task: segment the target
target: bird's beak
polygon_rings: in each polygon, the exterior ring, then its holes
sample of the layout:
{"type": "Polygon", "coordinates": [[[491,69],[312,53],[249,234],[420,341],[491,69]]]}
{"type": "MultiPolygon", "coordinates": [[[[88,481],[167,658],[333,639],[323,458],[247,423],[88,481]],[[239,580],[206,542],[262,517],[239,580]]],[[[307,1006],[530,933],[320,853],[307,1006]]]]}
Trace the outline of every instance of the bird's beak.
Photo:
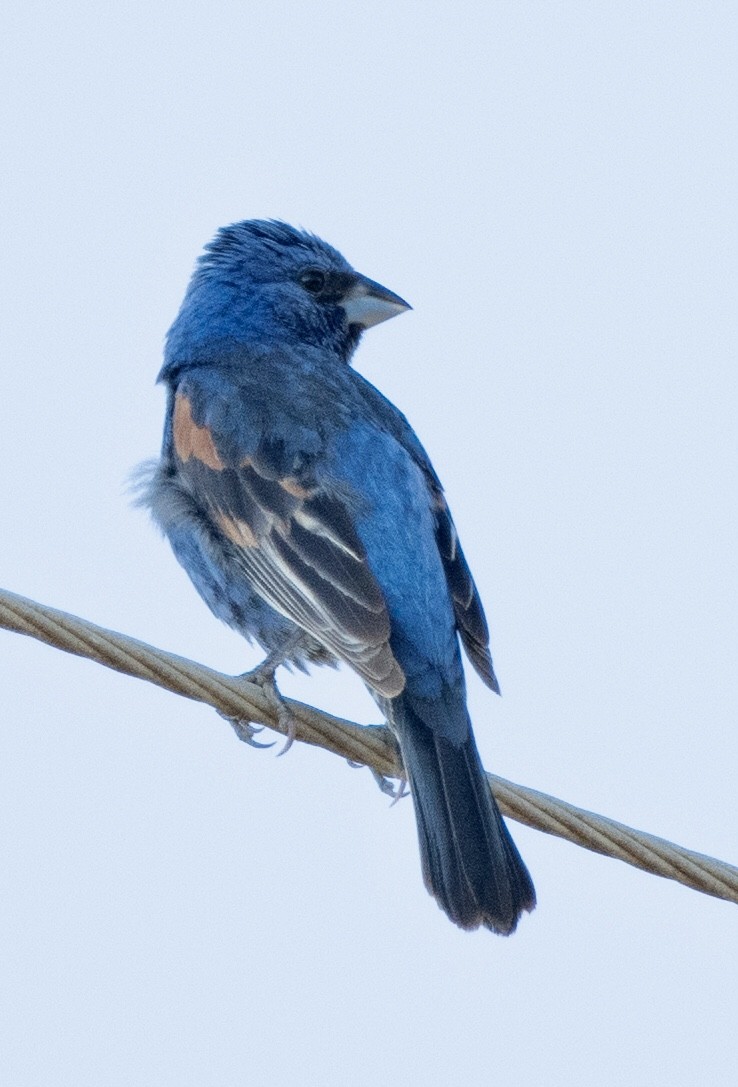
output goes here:
{"type": "Polygon", "coordinates": [[[396,294],[377,283],[363,276],[358,276],[341,301],[349,325],[358,325],[365,329],[378,324],[412,308],[409,304],[396,294]]]}

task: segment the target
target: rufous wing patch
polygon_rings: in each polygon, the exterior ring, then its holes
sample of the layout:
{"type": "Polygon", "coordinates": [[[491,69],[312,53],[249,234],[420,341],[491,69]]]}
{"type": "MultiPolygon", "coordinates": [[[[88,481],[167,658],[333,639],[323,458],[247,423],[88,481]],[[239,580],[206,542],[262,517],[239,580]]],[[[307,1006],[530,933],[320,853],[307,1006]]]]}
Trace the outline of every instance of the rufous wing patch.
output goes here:
{"type": "Polygon", "coordinates": [[[177,456],[185,463],[193,456],[212,470],[221,471],[226,467],[219,455],[208,427],[199,425],[193,420],[190,399],[180,392],[175,398],[173,421],[173,440],[177,456]]]}
{"type": "Polygon", "coordinates": [[[293,477],[285,477],[279,481],[282,488],[289,494],[301,500],[305,499],[310,495],[310,491],[297,482],[293,477]]]}
{"type": "Polygon", "coordinates": [[[216,517],[218,524],[229,539],[238,546],[243,547],[252,548],[257,546],[258,542],[253,532],[247,523],[240,519],[229,516],[223,513],[217,513],[216,517]]]}

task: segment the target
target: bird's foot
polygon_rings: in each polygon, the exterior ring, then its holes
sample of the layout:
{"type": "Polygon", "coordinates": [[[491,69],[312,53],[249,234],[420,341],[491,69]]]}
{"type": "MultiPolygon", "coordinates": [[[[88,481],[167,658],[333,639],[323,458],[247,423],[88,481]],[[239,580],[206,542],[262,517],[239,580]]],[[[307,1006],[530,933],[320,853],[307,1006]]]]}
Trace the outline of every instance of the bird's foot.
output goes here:
{"type": "MultiPolygon", "coordinates": [[[[277,754],[281,756],[287,752],[296,739],[296,722],[285,703],[276,685],[275,671],[283,662],[281,655],[269,654],[261,664],[254,669],[240,675],[239,679],[259,686],[267,697],[273,708],[279,724],[286,737],[285,743],[277,754]]],[[[262,730],[262,726],[255,726],[253,722],[227,717],[239,738],[253,746],[263,748],[274,746],[273,742],[267,744],[255,742],[253,737],[262,730]]]]}
{"type": "MultiPolygon", "coordinates": [[[[353,760],[347,759],[348,765],[353,768],[365,768],[369,769],[381,792],[392,799],[392,806],[405,796],[409,795],[407,788],[407,781],[404,776],[397,779],[386,776],[364,763],[353,760]]],[[[383,733],[387,732],[385,725],[365,725],[366,729],[381,729],[383,733]]]]}

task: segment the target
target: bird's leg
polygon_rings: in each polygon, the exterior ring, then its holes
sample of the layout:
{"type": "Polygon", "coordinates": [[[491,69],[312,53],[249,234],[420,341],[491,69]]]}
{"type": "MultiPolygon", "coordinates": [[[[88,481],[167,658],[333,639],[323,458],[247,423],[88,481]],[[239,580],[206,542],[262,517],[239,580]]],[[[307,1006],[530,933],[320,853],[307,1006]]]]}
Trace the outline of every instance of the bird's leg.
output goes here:
{"type": "MultiPolygon", "coordinates": [[[[403,775],[398,780],[386,776],[369,766],[368,768],[382,793],[392,798],[392,806],[405,796],[409,795],[407,788],[407,778],[403,775]]],[[[348,765],[353,768],[363,768],[366,764],[348,759],[348,765]]],[[[367,725],[363,728],[372,729],[381,729],[384,734],[388,731],[384,725],[367,725]]],[[[395,739],[398,755],[400,750],[395,739]]],[[[390,731],[393,741],[394,737],[390,731]]]]}
{"type": "MultiPolygon", "coordinates": [[[[286,741],[278,754],[283,755],[292,745],[296,737],[296,723],[284,702],[276,684],[275,675],[276,669],[285,662],[284,647],[269,653],[262,663],[255,668],[238,676],[237,678],[259,686],[268,698],[286,735],[286,741]]],[[[239,739],[253,747],[262,749],[274,746],[274,744],[257,742],[254,738],[263,728],[246,719],[222,715],[230,723],[239,739]]]]}

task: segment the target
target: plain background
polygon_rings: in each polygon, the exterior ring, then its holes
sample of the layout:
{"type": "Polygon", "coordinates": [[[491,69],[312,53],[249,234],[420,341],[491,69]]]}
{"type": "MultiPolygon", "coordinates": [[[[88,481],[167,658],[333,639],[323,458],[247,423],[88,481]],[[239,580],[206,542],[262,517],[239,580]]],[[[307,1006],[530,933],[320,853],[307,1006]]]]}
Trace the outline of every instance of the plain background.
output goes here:
{"type": "MultiPolygon", "coordinates": [[[[244,217],[278,216],[322,234],[366,274],[410,299],[415,311],[367,334],[356,364],[411,417],[441,476],[489,615],[504,698],[496,699],[470,676],[470,704],[485,762],[501,774],[718,857],[736,861],[736,216],[737,11],[731,3],[341,3],[8,3],[0,35],[2,135],[2,581],[6,587],[233,673],[255,664],[259,655],[211,617],[125,487],[130,468],[158,451],[164,394],[153,385],[165,336],[198,253],[219,225],[244,217]]],[[[454,929],[422,889],[410,802],[390,808],[366,772],[298,744],[284,760],[245,748],[212,711],[3,631],[0,775],[0,1059],[5,1084],[35,1085],[521,1084],[642,1087],[735,1084],[737,909],[515,824],[512,829],[537,883],[539,908],[509,940],[454,929]]],[[[285,691],[360,721],[377,719],[367,695],[350,675],[328,671],[282,681],[285,691]]]]}

